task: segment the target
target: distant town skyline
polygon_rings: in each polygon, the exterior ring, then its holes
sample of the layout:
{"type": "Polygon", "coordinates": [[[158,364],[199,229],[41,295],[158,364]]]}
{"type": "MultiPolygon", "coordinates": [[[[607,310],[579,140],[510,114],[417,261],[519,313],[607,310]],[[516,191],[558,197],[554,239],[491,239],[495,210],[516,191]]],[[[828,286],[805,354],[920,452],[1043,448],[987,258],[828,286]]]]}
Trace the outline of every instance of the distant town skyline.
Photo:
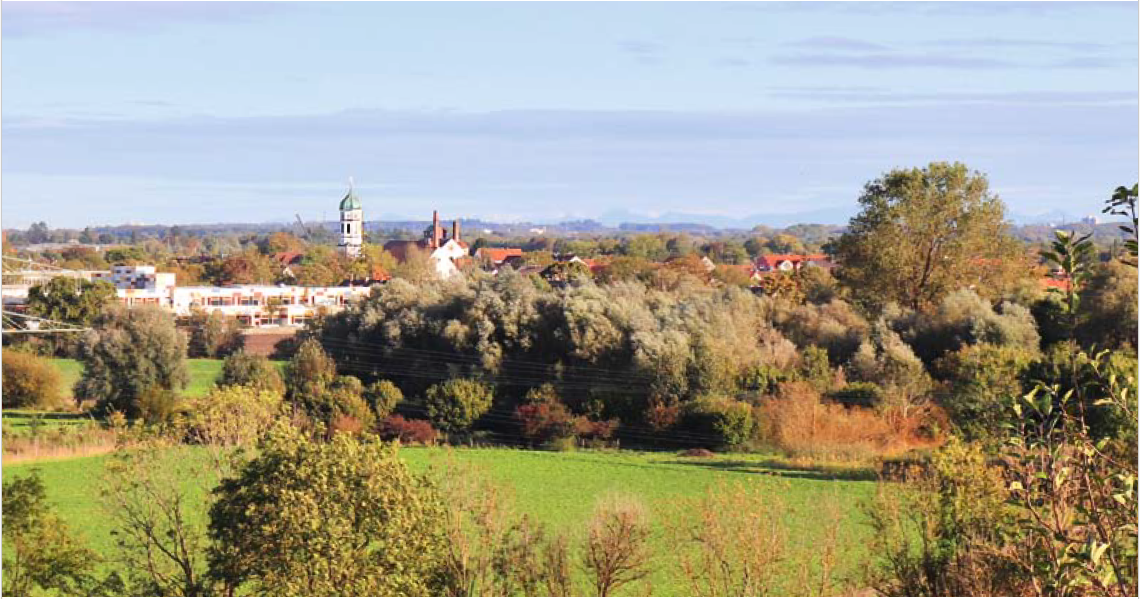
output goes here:
{"type": "Polygon", "coordinates": [[[695,215],[726,223],[759,215],[812,214],[811,222],[842,223],[853,213],[864,183],[893,168],[956,160],[984,173],[1013,215],[1096,213],[1113,188],[1138,179],[1138,3],[216,3],[5,3],[3,12],[2,226],[22,228],[41,220],[56,228],[140,223],[290,222],[296,212],[307,220],[331,219],[352,175],[368,220],[420,217],[434,208],[451,216],[506,222],[695,215]]]}

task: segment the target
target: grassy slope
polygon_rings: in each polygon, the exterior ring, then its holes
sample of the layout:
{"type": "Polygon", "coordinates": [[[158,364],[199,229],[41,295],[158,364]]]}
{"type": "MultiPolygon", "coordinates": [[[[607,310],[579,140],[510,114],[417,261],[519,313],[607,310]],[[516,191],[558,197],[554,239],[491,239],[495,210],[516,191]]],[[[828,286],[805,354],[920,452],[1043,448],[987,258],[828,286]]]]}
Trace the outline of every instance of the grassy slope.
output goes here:
{"type": "MultiPolygon", "coordinates": [[[[613,491],[627,492],[643,497],[659,523],[675,510],[675,499],[700,495],[709,485],[722,481],[768,486],[784,500],[789,508],[790,544],[797,549],[809,550],[824,531],[818,505],[831,494],[844,504],[848,515],[841,534],[840,570],[855,577],[865,554],[867,530],[857,505],[873,493],[873,482],[828,480],[826,476],[810,472],[775,469],[766,464],[763,457],[748,455],[719,456],[708,460],[681,459],[667,453],[595,452],[556,453],[501,449],[467,449],[453,451],[456,460],[476,466],[513,491],[520,510],[572,535],[579,535],[597,498],[613,491]]],[[[93,548],[108,556],[112,548],[110,523],[97,506],[97,489],[105,456],[10,466],[3,468],[3,478],[38,467],[45,481],[49,496],[76,530],[82,531],[93,548]]],[[[660,526],[655,542],[659,562],[652,580],[655,594],[686,594],[686,587],[675,577],[676,567],[671,557],[670,544],[660,526]]],[[[423,471],[445,459],[446,449],[404,448],[402,455],[412,469],[423,471]]]]}

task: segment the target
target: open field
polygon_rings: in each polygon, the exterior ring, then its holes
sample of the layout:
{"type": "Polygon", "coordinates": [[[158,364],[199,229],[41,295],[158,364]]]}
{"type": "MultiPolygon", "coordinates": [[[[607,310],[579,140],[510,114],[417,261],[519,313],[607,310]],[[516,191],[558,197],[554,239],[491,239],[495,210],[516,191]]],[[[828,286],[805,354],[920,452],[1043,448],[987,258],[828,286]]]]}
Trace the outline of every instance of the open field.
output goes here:
{"type": "MultiPolygon", "coordinates": [[[[858,505],[871,497],[875,483],[869,480],[836,480],[827,472],[786,469],[760,455],[727,454],[705,459],[681,458],[669,453],[591,452],[558,453],[504,449],[463,449],[450,451],[456,461],[478,467],[513,493],[519,512],[528,514],[579,539],[596,499],[614,491],[640,496],[649,506],[658,530],[654,539],[656,559],[651,591],[659,595],[684,595],[689,593],[673,558],[672,546],[661,523],[676,511],[676,500],[697,497],[709,486],[723,482],[766,486],[788,505],[789,544],[794,551],[809,552],[823,535],[825,523],[820,507],[829,497],[839,501],[847,517],[840,528],[839,575],[849,577],[857,590],[865,587],[858,581],[869,531],[858,505]]],[[[10,465],[3,468],[4,479],[39,468],[50,498],[68,522],[102,555],[112,555],[111,521],[99,510],[97,490],[106,456],[10,465]]],[[[403,448],[401,454],[412,469],[423,472],[447,459],[448,450],[437,448],[403,448]]],[[[199,511],[195,519],[203,522],[205,515],[199,511]]]]}

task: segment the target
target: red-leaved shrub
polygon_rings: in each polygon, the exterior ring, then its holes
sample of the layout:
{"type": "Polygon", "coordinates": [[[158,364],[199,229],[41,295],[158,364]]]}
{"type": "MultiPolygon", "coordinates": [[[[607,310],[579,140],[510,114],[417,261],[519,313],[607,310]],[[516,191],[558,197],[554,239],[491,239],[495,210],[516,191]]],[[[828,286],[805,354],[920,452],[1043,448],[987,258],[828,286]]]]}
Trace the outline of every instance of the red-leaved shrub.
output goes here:
{"type": "Polygon", "coordinates": [[[532,443],[543,444],[555,439],[563,439],[571,437],[575,434],[575,419],[566,406],[559,401],[552,399],[521,405],[515,410],[515,417],[520,424],[522,435],[532,443]]]}
{"type": "Polygon", "coordinates": [[[399,415],[394,415],[382,420],[378,427],[378,431],[381,437],[386,440],[398,439],[402,444],[414,444],[429,445],[434,444],[438,433],[427,420],[407,419],[399,415]]]}

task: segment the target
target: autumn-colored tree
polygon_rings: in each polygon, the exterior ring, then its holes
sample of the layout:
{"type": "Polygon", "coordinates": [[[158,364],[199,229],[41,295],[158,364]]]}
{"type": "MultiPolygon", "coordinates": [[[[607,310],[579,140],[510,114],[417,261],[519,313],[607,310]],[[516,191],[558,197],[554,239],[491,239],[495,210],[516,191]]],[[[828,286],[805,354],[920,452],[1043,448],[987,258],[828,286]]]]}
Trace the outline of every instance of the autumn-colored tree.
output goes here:
{"type": "Polygon", "coordinates": [[[833,245],[832,252],[840,266],[837,277],[848,287],[859,291],[853,297],[865,306],[876,309],[892,301],[917,310],[924,310],[936,304],[945,294],[963,287],[974,287],[984,296],[995,296],[1028,271],[1018,242],[1010,235],[1004,205],[998,197],[990,192],[987,178],[959,163],[933,163],[924,168],[894,170],[867,184],[859,201],[862,211],[850,221],[848,229],[833,245]]]}

